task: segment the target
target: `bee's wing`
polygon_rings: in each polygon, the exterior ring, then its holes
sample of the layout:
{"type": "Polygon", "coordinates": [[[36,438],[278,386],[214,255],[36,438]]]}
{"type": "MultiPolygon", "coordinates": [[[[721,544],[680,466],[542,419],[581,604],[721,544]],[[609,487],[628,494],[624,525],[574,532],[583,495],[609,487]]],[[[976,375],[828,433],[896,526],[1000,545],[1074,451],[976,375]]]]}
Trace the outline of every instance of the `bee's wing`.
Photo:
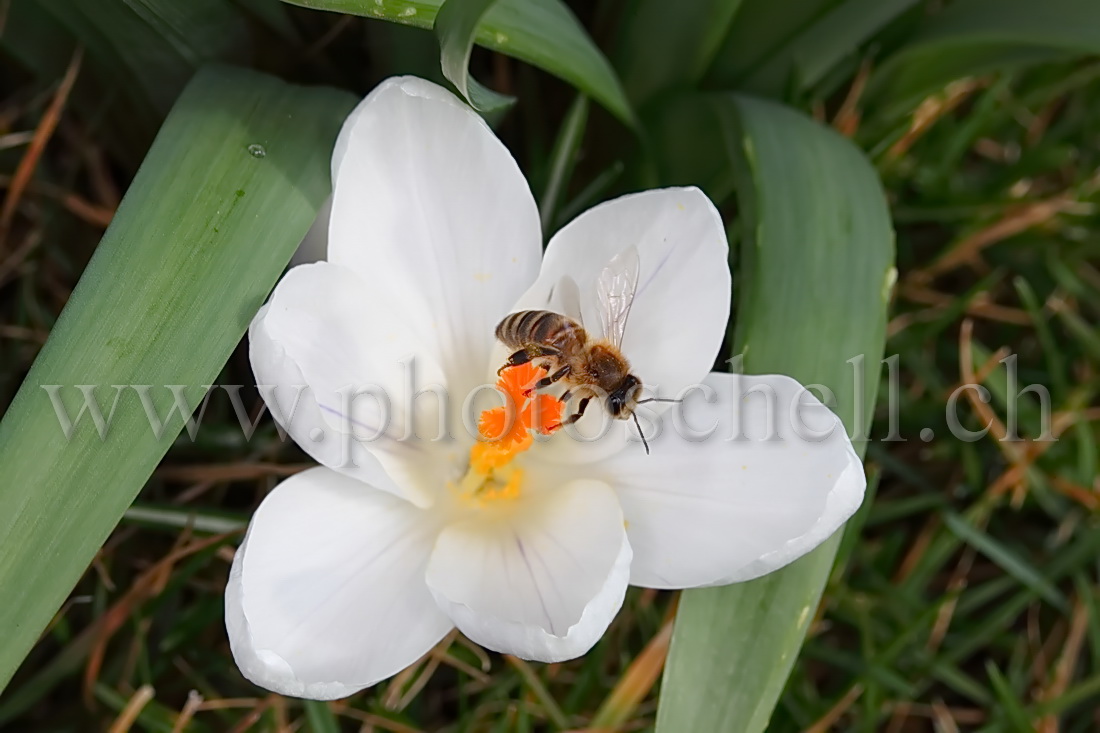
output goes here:
{"type": "Polygon", "coordinates": [[[547,299],[547,310],[564,315],[583,326],[580,291],[576,282],[569,274],[562,276],[552,289],[547,299]]]}
{"type": "Polygon", "coordinates": [[[640,267],[640,259],[636,247],[631,245],[613,258],[601,272],[597,281],[597,293],[600,315],[604,331],[604,337],[616,346],[620,346],[625,332],[626,323],[631,309],[638,283],[640,267]]]}

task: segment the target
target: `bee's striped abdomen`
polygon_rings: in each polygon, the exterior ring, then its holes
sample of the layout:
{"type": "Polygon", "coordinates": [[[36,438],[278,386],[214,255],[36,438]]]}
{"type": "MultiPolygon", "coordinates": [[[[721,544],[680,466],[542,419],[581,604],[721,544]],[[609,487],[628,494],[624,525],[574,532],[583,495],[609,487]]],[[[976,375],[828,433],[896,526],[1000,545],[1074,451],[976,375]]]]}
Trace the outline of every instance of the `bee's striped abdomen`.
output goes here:
{"type": "Polygon", "coordinates": [[[496,328],[496,337],[507,346],[513,349],[519,349],[534,346],[546,346],[562,351],[583,346],[587,339],[585,331],[578,323],[563,315],[549,311],[539,310],[530,310],[511,314],[504,318],[496,328]]]}

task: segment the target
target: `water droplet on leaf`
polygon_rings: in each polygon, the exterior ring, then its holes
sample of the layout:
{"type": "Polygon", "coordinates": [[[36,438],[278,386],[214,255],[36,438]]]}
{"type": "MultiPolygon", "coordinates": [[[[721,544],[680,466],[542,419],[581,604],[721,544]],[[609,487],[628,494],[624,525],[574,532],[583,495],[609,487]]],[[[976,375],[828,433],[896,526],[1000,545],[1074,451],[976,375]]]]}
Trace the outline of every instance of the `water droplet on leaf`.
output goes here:
{"type": "Polygon", "coordinates": [[[250,144],[247,149],[250,155],[256,158],[264,158],[266,155],[266,150],[262,145],[258,144],[250,144]]]}

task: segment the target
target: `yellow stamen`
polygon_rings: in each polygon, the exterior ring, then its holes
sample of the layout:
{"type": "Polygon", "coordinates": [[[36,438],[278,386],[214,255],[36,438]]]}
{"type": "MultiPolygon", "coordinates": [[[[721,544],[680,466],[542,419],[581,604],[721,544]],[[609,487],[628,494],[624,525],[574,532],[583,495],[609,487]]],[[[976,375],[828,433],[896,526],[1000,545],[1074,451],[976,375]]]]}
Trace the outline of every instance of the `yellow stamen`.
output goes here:
{"type": "Polygon", "coordinates": [[[483,504],[500,500],[509,500],[518,498],[521,494],[524,472],[513,465],[504,465],[491,468],[487,471],[481,471],[472,464],[465,475],[455,488],[458,497],[465,501],[483,504]]]}
{"type": "Polygon", "coordinates": [[[516,499],[521,493],[523,472],[510,464],[517,455],[529,449],[533,444],[533,431],[548,435],[560,428],[563,403],[552,396],[528,393],[542,373],[536,367],[527,364],[504,369],[497,385],[507,401],[505,406],[484,411],[479,419],[479,431],[483,440],[478,442],[471,448],[469,470],[454,489],[461,498],[483,503],[500,499],[516,499]]]}

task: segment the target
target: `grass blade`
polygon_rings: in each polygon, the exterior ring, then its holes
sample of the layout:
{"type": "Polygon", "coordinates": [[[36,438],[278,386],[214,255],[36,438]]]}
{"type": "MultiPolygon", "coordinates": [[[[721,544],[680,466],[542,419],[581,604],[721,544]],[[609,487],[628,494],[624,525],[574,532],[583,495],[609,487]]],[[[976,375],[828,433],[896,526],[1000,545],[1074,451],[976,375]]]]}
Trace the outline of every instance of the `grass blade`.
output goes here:
{"type": "Polygon", "coordinates": [[[216,376],[308,228],[329,189],[328,159],[339,125],[355,102],[349,95],[331,90],[296,88],[254,72],[214,67],[197,75],[175,106],[77,287],[0,426],[0,464],[5,468],[0,500],[0,596],[0,627],[7,631],[0,653],[0,687],[7,681],[182,428],[183,416],[170,411],[174,400],[164,385],[189,385],[185,393],[192,406],[216,376]],[[68,441],[44,385],[55,385],[70,417],[78,414],[80,392],[72,385],[101,385],[96,397],[110,401],[114,385],[149,385],[157,415],[170,414],[157,438],[136,393],[125,386],[102,439],[88,416],[78,417],[68,441]]]}
{"type": "MultiPolygon", "coordinates": [[[[735,350],[743,354],[746,373],[786,373],[806,384],[826,384],[836,396],[837,410],[860,452],[864,450],[866,427],[873,406],[884,345],[886,307],[893,278],[894,238],[885,197],[874,169],[850,142],[792,109],[748,97],[730,96],[722,106],[731,153],[735,156],[744,232],[735,350]]],[[[785,569],[752,582],[684,592],[666,668],[657,731],[705,730],[756,733],[765,727],[794,662],[828,576],[840,538],[838,533],[821,547],[785,569]]]]}
{"type": "Polygon", "coordinates": [[[545,187],[539,201],[539,209],[544,235],[549,237],[559,203],[572,175],[586,127],[588,116],[588,98],[582,94],[577,96],[566,115],[550,155],[551,163],[545,187]]]}
{"type": "Polygon", "coordinates": [[[951,512],[943,514],[944,523],[957,537],[976,549],[995,563],[1008,575],[1014,578],[1041,598],[1059,610],[1068,613],[1070,606],[1068,601],[1062,593],[1047,580],[1039,570],[1031,566],[1005,546],[967,521],[959,515],[951,512]]]}
{"type": "Polygon", "coordinates": [[[339,733],[340,729],[339,722],[327,702],[305,700],[303,702],[310,731],[314,733],[339,733]]]}
{"type": "Polygon", "coordinates": [[[986,661],[986,668],[991,688],[996,695],[999,703],[998,707],[1006,721],[1008,725],[1008,729],[1017,733],[1029,733],[1035,729],[1024,710],[1018,695],[1009,681],[992,661],[986,661]]]}

